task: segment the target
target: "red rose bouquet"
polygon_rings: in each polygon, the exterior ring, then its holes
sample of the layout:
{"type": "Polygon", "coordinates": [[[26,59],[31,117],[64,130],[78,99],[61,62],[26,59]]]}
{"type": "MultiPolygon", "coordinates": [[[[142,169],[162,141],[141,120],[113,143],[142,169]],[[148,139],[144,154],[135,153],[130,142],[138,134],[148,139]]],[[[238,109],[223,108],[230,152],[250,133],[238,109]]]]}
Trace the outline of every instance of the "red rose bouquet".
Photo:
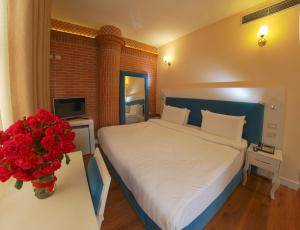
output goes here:
{"type": "Polygon", "coordinates": [[[34,186],[38,180],[49,179],[53,181],[45,180],[47,186],[42,186],[39,188],[52,187],[56,179],[53,173],[61,167],[61,162],[65,156],[67,165],[70,161],[70,159],[67,154],[75,149],[73,142],[75,135],[71,130],[69,123],[57,117],[42,108],[34,115],[18,121],[7,129],[6,131],[0,131],[0,181],[5,182],[11,177],[15,177],[16,181],[15,187],[19,189],[22,187],[24,181],[32,181],[34,186]]]}

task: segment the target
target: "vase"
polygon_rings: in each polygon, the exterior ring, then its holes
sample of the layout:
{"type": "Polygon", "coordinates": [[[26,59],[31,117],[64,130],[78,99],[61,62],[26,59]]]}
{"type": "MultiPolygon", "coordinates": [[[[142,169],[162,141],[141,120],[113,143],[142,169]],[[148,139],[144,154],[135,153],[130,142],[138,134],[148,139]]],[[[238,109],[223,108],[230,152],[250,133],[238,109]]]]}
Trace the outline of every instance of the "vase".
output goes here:
{"type": "Polygon", "coordinates": [[[33,181],[32,182],[34,189],[35,196],[40,199],[44,199],[47,198],[52,195],[55,191],[55,183],[57,179],[55,175],[53,174],[43,177],[40,178],[33,181]]]}

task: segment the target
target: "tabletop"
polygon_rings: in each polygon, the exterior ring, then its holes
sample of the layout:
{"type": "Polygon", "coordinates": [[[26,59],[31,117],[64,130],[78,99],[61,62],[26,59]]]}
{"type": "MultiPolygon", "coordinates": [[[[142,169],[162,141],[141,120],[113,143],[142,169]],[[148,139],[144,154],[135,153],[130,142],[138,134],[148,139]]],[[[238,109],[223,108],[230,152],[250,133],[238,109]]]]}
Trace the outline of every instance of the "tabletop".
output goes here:
{"type": "Polygon", "coordinates": [[[259,154],[268,158],[277,159],[275,160],[282,161],[282,151],[278,149],[275,149],[275,150],[274,154],[266,153],[262,151],[259,151],[255,152],[253,149],[254,145],[255,146],[257,145],[251,144],[248,149],[249,152],[260,153],[259,154]]]}
{"type": "Polygon", "coordinates": [[[54,174],[57,176],[56,189],[55,193],[51,196],[45,199],[39,199],[35,197],[31,183],[29,182],[24,183],[22,189],[18,190],[14,188],[15,179],[11,179],[5,183],[0,183],[0,230],[41,230],[39,229],[47,230],[58,230],[62,229],[67,230],[99,230],[89,190],[81,151],[68,154],[72,160],[68,166],[64,162],[61,168],[54,174]]]}

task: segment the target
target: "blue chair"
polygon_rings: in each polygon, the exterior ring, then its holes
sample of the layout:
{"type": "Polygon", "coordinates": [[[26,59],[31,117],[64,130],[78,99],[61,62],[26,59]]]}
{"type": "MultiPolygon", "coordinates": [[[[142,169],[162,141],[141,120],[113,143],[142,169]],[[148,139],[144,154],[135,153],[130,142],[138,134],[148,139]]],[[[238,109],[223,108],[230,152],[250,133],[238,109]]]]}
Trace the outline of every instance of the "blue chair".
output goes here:
{"type": "Polygon", "coordinates": [[[97,220],[100,229],[101,229],[101,225],[104,219],[104,211],[111,180],[111,177],[108,171],[99,149],[97,148],[93,157],[89,160],[87,170],[87,177],[90,191],[97,220]]]}

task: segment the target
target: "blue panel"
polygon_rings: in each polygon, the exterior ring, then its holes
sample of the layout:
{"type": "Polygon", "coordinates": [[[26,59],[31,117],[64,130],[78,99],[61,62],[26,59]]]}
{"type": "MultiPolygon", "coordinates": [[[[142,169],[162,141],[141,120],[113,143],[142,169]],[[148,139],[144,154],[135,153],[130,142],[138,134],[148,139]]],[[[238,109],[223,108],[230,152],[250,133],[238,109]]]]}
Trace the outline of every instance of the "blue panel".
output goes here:
{"type": "Polygon", "coordinates": [[[201,126],[202,120],[201,110],[208,110],[212,112],[230,115],[240,116],[245,115],[246,117],[246,123],[244,127],[243,134],[243,138],[247,140],[250,143],[254,143],[258,144],[262,139],[263,122],[264,114],[264,104],[254,103],[236,102],[228,101],[208,100],[200,99],[178,98],[168,97],[165,104],[181,108],[187,108],[191,110],[188,123],[194,125],[201,126]]]}
{"type": "Polygon", "coordinates": [[[144,99],[138,99],[140,100],[135,100],[128,102],[126,102],[127,107],[128,106],[140,104],[138,105],[144,105],[145,101],[144,99]]]}
{"type": "Polygon", "coordinates": [[[125,76],[135,77],[144,78],[145,90],[145,96],[144,113],[145,121],[147,121],[149,117],[149,111],[148,92],[148,75],[145,73],[138,73],[127,71],[121,71],[120,74],[120,117],[120,124],[125,124],[125,76]]]}
{"type": "Polygon", "coordinates": [[[103,183],[101,175],[95,158],[93,157],[89,160],[87,170],[87,176],[90,192],[92,199],[95,212],[97,214],[100,203],[100,198],[102,191],[103,187],[103,183]]]}
{"type": "Polygon", "coordinates": [[[120,87],[119,91],[120,90],[119,94],[120,98],[120,110],[119,108],[120,116],[120,124],[125,124],[125,76],[126,76],[124,72],[123,74],[121,70],[120,79],[120,87]]]}
{"type": "MultiPolygon", "coordinates": [[[[184,228],[184,230],[198,230],[203,229],[219,210],[241,181],[242,175],[242,168],[235,176],[220,195],[212,202],[208,208],[201,213],[193,222],[184,228]]],[[[139,205],[131,192],[126,186],[117,172],[109,161],[105,155],[103,155],[105,161],[111,172],[121,189],[124,194],[127,198],[130,204],[135,210],[137,214],[145,226],[147,230],[161,230],[159,226],[147,215],[139,205]]]]}

